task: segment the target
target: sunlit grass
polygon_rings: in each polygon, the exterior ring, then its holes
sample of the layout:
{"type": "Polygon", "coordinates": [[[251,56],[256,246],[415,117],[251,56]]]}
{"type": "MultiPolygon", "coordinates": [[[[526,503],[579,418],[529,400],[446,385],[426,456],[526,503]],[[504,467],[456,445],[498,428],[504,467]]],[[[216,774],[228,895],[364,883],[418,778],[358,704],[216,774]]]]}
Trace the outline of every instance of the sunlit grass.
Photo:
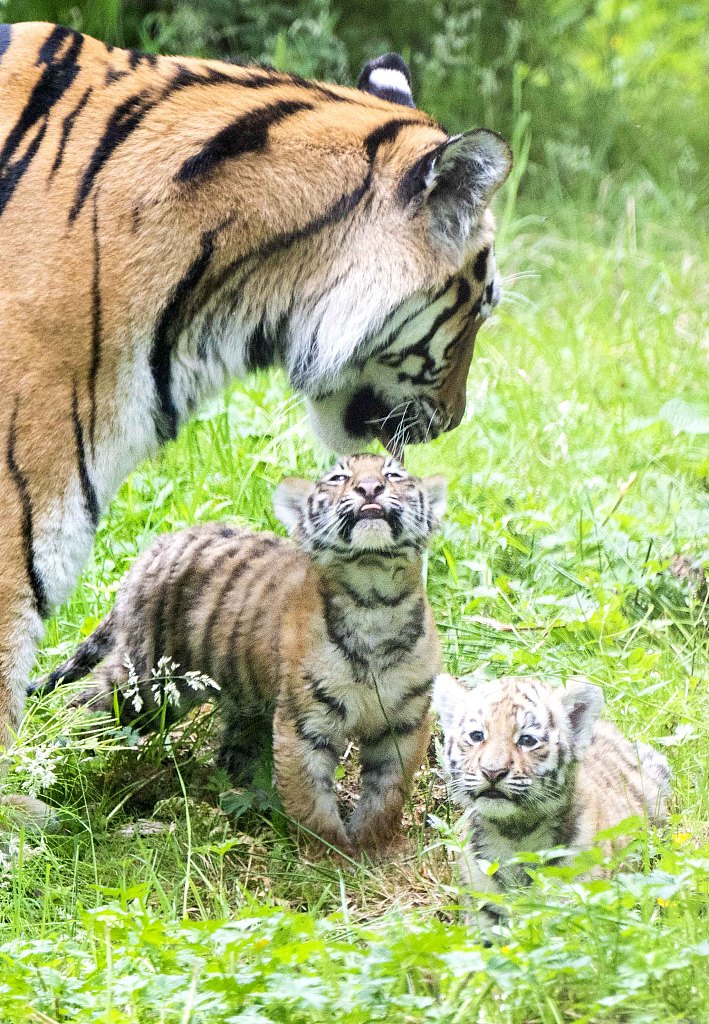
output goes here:
{"type": "MultiPolygon", "coordinates": [[[[428,583],[452,671],[541,673],[559,678],[582,672],[605,689],[606,713],[629,735],[661,745],[673,765],[673,796],[669,826],[659,834],[637,834],[635,857],[614,881],[585,883],[544,871],[532,888],[510,899],[511,926],[499,945],[482,947],[474,926],[463,926],[452,860],[455,816],[434,771],[423,772],[407,814],[410,852],[389,865],[342,872],[326,864],[303,863],[266,791],[234,824],[225,780],[214,774],[207,721],[194,721],[168,754],[154,743],[138,747],[132,734],[79,731],[60,696],[32,705],[15,762],[18,781],[31,777],[32,749],[38,742],[54,750],[56,779],[48,796],[62,808],[63,828],[40,842],[28,834],[5,875],[1,896],[0,1020],[157,1022],[701,1022],[706,1009],[709,609],[703,593],[669,571],[673,555],[709,566],[709,278],[706,241],[677,230],[641,197],[611,197],[593,216],[570,207],[517,221],[500,241],[499,264],[511,278],[509,299],[480,337],[471,375],[469,410],[461,429],[408,457],[411,469],[447,473],[451,508],[428,564],[428,583]]],[[[152,463],[133,474],[101,525],[93,560],[72,600],[49,625],[37,673],[74,647],[110,606],[118,579],[156,533],[217,517],[276,528],[269,500],[284,473],[312,475],[329,461],[315,444],[301,410],[275,374],[252,379],[206,410],[152,463]]]]}

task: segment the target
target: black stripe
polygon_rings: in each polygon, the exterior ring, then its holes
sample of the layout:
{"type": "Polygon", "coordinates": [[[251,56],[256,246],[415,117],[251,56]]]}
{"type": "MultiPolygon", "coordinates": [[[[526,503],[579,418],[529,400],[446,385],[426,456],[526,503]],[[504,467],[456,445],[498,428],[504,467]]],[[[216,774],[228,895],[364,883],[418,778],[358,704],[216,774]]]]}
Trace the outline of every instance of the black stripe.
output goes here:
{"type": "Polygon", "coordinates": [[[313,735],[307,729],[304,723],[297,718],[294,723],[296,733],[300,739],[308,744],[315,750],[326,752],[336,759],[339,759],[339,751],[324,737],[320,735],[313,735]]]}
{"type": "MultiPolygon", "coordinates": [[[[250,556],[254,555],[253,551],[245,552],[238,549],[227,552],[226,557],[241,558],[233,567],[221,589],[204,626],[201,644],[201,660],[204,671],[213,672],[213,633],[219,618],[225,611],[223,604],[225,598],[237,581],[252,564],[250,556]]],[[[243,606],[243,595],[242,600],[236,611],[239,617],[243,606]]],[[[212,677],[217,679],[219,672],[212,677]]]]}
{"type": "Polygon", "coordinates": [[[145,64],[151,67],[156,67],[158,59],[156,54],[152,53],[148,53],[131,49],[127,51],[128,55],[128,58],[131,69],[136,70],[141,64],[145,64]]]}
{"type": "Polygon", "coordinates": [[[319,703],[324,705],[338,717],[343,720],[346,718],[347,710],[345,703],[329,694],[325,688],[325,683],[321,680],[314,679],[310,676],[306,674],[306,683],[310,686],[313,697],[319,703]]]}
{"type": "Polygon", "coordinates": [[[477,281],[481,282],[485,280],[487,272],[487,264],[490,251],[489,247],[484,247],[478,254],[475,260],[473,271],[475,277],[477,281]]]}
{"type": "Polygon", "coordinates": [[[228,83],[238,83],[238,79],[214,68],[207,68],[203,74],[199,74],[179,64],[174,75],[161,92],[150,98],[143,93],[139,93],[127,98],[116,109],[109,119],[101,139],[95,149],[78,187],[74,204],[69,213],[69,222],[73,222],[81,211],[92,189],[97,176],[118,147],[138,128],[147,114],[155,107],[176,92],[188,87],[201,85],[205,86],[228,83]]]}
{"type": "Polygon", "coordinates": [[[64,155],[66,144],[75,122],[79,115],[86,105],[93,90],[93,86],[88,86],[71,112],[64,117],[62,124],[62,129],[60,141],[56,156],[50,172],[50,179],[52,178],[61,165],[64,155]]]}
{"type": "Polygon", "coordinates": [[[95,432],[97,415],[96,384],[102,356],[102,304],[100,286],[100,253],[98,233],[98,221],[97,200],[95,196],[93,207],[92,233],[93,241],[92,307],[92,354],[88,382],[90,401],[89,437],[92,453],[95,453],[95,432]]]}
{"type": "Polygon", "coordinates": [[[157,407],[154,414],[156,434],[161,442],[176,437],[178,426],[178,418],[171,391],[171,359],[173,346],[185,324],[185,312],[193,292],[207,271],[213,252],[215,231],[208,231],[202,234],[201,250],[173,291],[171,296],[164,308],[154,334],[150,356],[150,364],[157,400],[157,407]]]}
{"type": "Polygon", "coordinates": [[[226,126],[204,144],[201,150],[186,160],[175,176],[175,180],[181,183],[192,182],[213,172],[222,161],[260,150],[267,146],[271,127],[302,111],[314,109],[314,104],[309,102],[285,100],[248,112],[226,126]]]}
{"type": "Polygon", "coordinates": [[[408,597],[412,596],[413,591],[409,590],[405,590],[401,593],[395,596],[383,594],[379,592],[374,588],[371,587],[367,595],[360,593],[353,587],[340,580],[338,585],[352,602],[359,607],[370,610],[385,605],[388,607],[396,607],[405,601],[408,597]]]}
{"type": "Polygon", "coordinates": [[[361,743],[372,747],[376,747],[387,739],[396,739],[405,737],[414,733],[420,729],[428,712],[425,712],[420,718],[411,722],[397,722],[387,726],[378,733],[361,736],[361,743]]]}
{"type": "Polygon", "coordinates": [[[94,149],[89,162],[78,185],[74,203],[69,213],[69,222],[73,223],[88,198],[97,176],[105,164],[115,151],[140,124],[148,112],[157,105],[159,97],[147,98],[143,92],[126,98],[114,111],[110,117],[99,142],[94,149]]]}
{"type": "Polygon", "coordinates": [[[260,369],[267,369],[273,366],[279,359],[284,347],[287,324],[287,318],[285,314],[273,328],[266,327],[262,321],[258,324],[245,343],[243,358],[245,370],[251,372],[260,369]]]}
{"type": "MultiPolygon", "coordinates": [[[[428,332],[415,342],[397,351],[383,353],[380,357],[380,363],[395,368],[400,368],[408,358],[413,356],[422,359],[422,369],[416,377],[416,381],[429,379],[439,371],[436,363],[431,354],[429,346],[442,326],[454,316],[471,297],[471,289],[465,278],[459,277],[456,295],[452,305],[443,309],[438,315],[428,332]]],[[[412,375],[404,374],[403,376],[410,380],[412,375]]]]}
{"type": "Polygon", "coordinates": [[[160,608],[154,628],[154,644],[155,650],[169,655],[182,666],[184,672],[191,669],[191,652],[184,646],[189,644],[190,629],[185,620],[189,608],[193,601],[189,589],[189,584],[194,578],[194,567],[203,551],[214,543],[215,538],[211,535],[200,538],[200,534],[192,534],[186,541],[185,546],[173,561],[168,579],[166,599],[160,603],[160,608]],[[172,627],[169,648],[165,636],[168,624],[172,627]],[[179,645],[174,642],[176,638],[180,640],[179,645]]]}
{"type": "Polygon", "coordinates": [[[96,493],[88,471],[82,426],[79,412],[77,386],[74,380],[72,395],[72,419],[74,430],[77,462],[81,487],[87,513],[95,530],[98,523],[100,513],[96,493]]]}
{"type": "Polygon", "coordinates": [[[400,706],[414,699],[427,695],[430,695],[434,681],[433,677],[426,680],[422,683],[412,687],[405,692],[401,699],[400,706]]]}
{"type": "Polygon", "coordinates": [[[117,69],[109,66],[106,71],[105,78],[105,85],[108,86],[128,76],[129,72],[125,70],[117,69]]]}
{"type": "Polygon", "coordinates": [[[26,477],[18,465],[16,458],[16,439],[17,419],[19,408],[19,397],[16,397],[10,424],[6,452],[6,463],[11,477],[17,489],[22,509],[22,540],[27,574],[32,591],[37,612],[42,618],[46,617],[48,610],[48,601],[44,585],[34,561],[34,529],[32,504],[26,477]]]}
{"type": "Polygon", "coordinates": [[[4,54],[7,50],[11,41],[11,29],[9,25],[5,24],[0,24],[0,62],[4,54]]]}
{"type": "MultiPolygon", "coordinates": [[[[274,536],[261,536],[246,553],[248,560],[248,567],[253,571],[254,563],[259,561],[272,552],[272,548],[280,546],[282,539],[274,536]]],[[[242,621],[247,604],[243,600],[237,611],[227,645],[227,654],[226,659],[228,663],[238,665],[237,644],[240,640],[240,635],[242,627],[242,621]]]]}
{"type": "Polygon", "coordinates": [[[77,58],[83,43],[83,36],[71,30],[56,26],[40,48],[36,65],[44,67],[19,118],[7,137],[0,153],[0,214],[10,200],[19,182],[34,158],[44,136],[52,107],[58,103],[73,83],[79,72],[77,58]],[[10,161],[36,125],[40,126],[21,157],[13,162],[10,161]],[[66,41],[67,45],[63,54],[59,55],[66,41]]]}

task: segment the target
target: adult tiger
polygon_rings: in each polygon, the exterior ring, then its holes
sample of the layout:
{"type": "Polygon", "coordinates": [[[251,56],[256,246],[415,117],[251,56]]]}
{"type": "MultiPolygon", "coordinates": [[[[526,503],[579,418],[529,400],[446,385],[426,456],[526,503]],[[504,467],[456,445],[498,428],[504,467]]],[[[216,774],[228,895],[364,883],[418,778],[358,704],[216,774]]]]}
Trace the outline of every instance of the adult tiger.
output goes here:
{"type": "Polygon", "coordinates": [[[4,391],[0,419],[0,741],[6,741],[21,718],[26,682],[43,618],[69,594],[90,547],[96,523],[128,471],[175,433],[197,404],[233,378],[260,366],[283,365],[294,387],[309,399],[316,428],[329,446],[350,451],[377,435],[391,445],[426,439],[454,426],[463,414],[465,380],[478,327],[497,298],[489,201],[509,173],[510,149],[495,133],[481,130],[450,138],[430,117],[414,108],[406,65],[393,54],[366,65],[356,90],[309,81],[272,69],[119,50],[60,26],[0,24],[0,375],[4,391]]]}

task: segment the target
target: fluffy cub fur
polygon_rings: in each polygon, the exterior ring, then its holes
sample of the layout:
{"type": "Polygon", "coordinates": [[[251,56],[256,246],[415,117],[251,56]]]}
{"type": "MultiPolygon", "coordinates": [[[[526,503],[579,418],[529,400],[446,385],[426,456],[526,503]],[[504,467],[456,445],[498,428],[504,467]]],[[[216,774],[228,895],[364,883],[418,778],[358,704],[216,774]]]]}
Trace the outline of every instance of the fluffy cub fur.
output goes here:
{"type": "MultiPolygon", "coordinates": [[[[538,678],[510,677],[469,686],[448,675],[440,675],[435,683],[433,700],[444,732],[444,761],[451,796],[462,806],[470,809],[468,853],[461,861],[462,879],[478,892],[500,892],[508,885],[528,882],[528,876],[522,864],[504,864],[518,853],[565,847],[577,852],[592,847],[596,833],[613,826],[631,816],[642,815],[659,824],[664,818],[670,772],[666,759],[647,744],[628,742],[612,724],[597,720],[603,705],[602,689],[582,679],[570,679],[564,688],[554,688],[538,678]],[[491,877],[479,869],[476,858],[500,862],[501,868],[491,877]]],[[[610,843],[604,843],[606,855],[611,852],[610,843]]]]}
{"type": "MultiPolygon", "coordinates": [[[[220,687],[217,698],[225,722],[220,761],[236,776],[252,760],[262,739],[258,724],[272,726],[276,785],[287,813],[306,830],[345,853],[383,850],[398,835],[406,786],[423,759],[430,733],[429,708],[433,679],[442,667],[438,638],[422,580],[421,556],[445,506],[445,483],[441,478],[416,479],[391,457],[360,455],[342,459],[320,481],[285,480],[276,491],[275,511],[292,532],[291,540],[215,522],[159,538],[135,563],[118,592],[113,610],[70,660],[54,671],[42,688],[79,678],[101,661],[95,680],[107,709],[113,707],[115,686],[126,717],[155,712],[163,696],[154,676],[161,677],[160,658],[179,664],[179,673],[207,672],[220,687]],[[347,831],[340,817],[332,779],[339,759],[350,739],[359,740],[363,793],[347,831]]],[[[206,698],[191,688],[190,677],[168,681],[179,688],[179,711],[206,698]]]]}

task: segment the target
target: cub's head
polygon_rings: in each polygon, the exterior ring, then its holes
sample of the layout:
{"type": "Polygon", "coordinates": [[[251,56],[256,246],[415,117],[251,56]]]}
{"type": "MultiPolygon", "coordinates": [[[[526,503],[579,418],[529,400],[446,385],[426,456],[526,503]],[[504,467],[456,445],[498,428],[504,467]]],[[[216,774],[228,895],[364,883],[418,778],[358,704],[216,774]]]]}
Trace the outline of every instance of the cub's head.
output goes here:
{"type": "Polygon", "coordinates": [[[340,459],[318,482],[295,479],[285,479],[275,491],[274,508],[279,518],[304,548],[323,560],[350,559],[366,553],[379,552],[413,558],[422,552],[439,523],[445,509],[446,483],[441,477],[417,478],[411,475],[394,458],[363,454],[340,459]]]}
{"type": "Polygon", "coordinates": [[[601,688],[581,679],[570,679],[564,688],[553,688],[537,678],[510,677],[469,686],[446,674],[437,677],[434,687],[433,704],[439,715],[444,736],[444,756],[451,794],[463,807],[473,807],[478,816],[497,820],[541,815],[552,811],[564,800],[568,785],[573,784],[575,763],[590,741],[594,724],[604,706],[601,688]]]}

